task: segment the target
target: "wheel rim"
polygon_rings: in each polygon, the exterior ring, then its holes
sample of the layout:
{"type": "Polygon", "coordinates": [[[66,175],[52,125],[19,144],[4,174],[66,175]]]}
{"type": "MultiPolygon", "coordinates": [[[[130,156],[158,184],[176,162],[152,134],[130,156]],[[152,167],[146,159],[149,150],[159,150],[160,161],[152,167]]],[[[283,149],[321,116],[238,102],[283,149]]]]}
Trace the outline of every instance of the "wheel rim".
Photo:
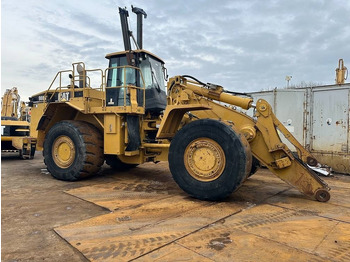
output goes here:
{"type": "Polygon", "coordinates": [[[73,161],[74,161],[76,152],[75,149],[73,141],[67,136],[59,136],[53,143],[52,149],[52,153],[53,159],[56,165],[61,168],[67,168],[72,165],[73,161]]]}
{"type": "Polygon", "coordinates": [[[224,170],[226,163],[225,155],[223,150],[220,145],[213,140],[209,138],[200,138],[193,141],[189,144],[185,150],[184,159],[185,166],[190,175],[197,180],[204,182],[212,181],[220,177],[224,170]]]}

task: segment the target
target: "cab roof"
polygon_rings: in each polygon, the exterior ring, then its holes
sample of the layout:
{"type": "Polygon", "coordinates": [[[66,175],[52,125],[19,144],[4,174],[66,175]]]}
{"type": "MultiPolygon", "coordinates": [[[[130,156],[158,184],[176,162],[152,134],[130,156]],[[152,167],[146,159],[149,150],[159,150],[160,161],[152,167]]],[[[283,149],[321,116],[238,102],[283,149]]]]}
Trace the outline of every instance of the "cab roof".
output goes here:
{"type": "Polygon", "coordinates": [[[112,57],[121,55],[125,55],[130,52],[131,53],[145,53],[155,58],[160,61],[160,62],[164,64],[164,61],[160,58],[154,54],[146,50],[142,49],[136,49],[138,50],[123,51],[111,53],[108,54],[104,57],[108,59],[112,57]]]}

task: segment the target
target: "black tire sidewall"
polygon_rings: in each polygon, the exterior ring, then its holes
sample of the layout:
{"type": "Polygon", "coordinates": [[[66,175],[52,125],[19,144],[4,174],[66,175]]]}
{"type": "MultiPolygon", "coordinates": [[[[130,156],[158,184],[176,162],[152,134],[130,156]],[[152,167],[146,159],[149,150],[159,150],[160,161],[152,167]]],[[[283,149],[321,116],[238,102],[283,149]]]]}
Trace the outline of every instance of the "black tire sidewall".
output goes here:
{"type": "Polygon", "coordinates": [[[244,147],[239,137],[230,127],[223,123],[216,120],[208,119],[202,119],[190,123],[183,127],[175,136],[170,146],[169,153],[169,166],[174,179],[177,183],[184,191],[197,198],[207,200],[220,200],[226,197],[239,187],[246,177],[245,167],[247,157],[243,148],[244,147]],[[222,148],[225,154],[226,162],[224,170],[220,177],[215,180],[207,182],[203,182],[195,179],[188,172],[184,163],[184,155],[186,147],[194,140],[203,137],[210,138],[219,144],[222,148]]]}
{"type": "Polygon", "coordinates": [[[61,180],[70,181],[75,181],[81,178],[77,175],[83,168],[86,153],[84,140],[82,138],[78,129],[68,121],[63,121],[55,124],[49,131],[46,137],[44,144],[44,155],[45,163],[49,172],[57,179],[61,180]],[[57,166],[53,159],[52,152],[52,148],[54,141],[60,136],[66,136],[70,138],[74,144],[75,150],[75,158],[72,164],[67,168],[61,168],[57,166]]]}

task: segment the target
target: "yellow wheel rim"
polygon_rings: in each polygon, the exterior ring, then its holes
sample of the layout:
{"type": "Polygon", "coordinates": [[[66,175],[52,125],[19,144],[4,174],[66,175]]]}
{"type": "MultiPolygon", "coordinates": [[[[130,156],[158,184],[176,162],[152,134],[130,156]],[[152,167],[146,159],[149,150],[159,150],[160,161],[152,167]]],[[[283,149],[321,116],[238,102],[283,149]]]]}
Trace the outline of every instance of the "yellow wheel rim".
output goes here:
{"type": "Polygon", "coordinates": [[[184,156],[184,160],[185,166],[190,175],[197,180],[204,182],[212,181],[220,177],[225,168],[226,162],[225,155],[223,150],[221,146],[213,140],[208,138],[200,138],[193,141],[186,147],[184,156]]]}
{"type": "Polygon", "coordinates": [[[67,168],[72,165],[73,161],[74,161],[76,152],[75,149],[73,141],[67,136],[59,136],[53,143],[52,149],[52,153],[53,159],[56,165],[61,168],[67,168]]]}

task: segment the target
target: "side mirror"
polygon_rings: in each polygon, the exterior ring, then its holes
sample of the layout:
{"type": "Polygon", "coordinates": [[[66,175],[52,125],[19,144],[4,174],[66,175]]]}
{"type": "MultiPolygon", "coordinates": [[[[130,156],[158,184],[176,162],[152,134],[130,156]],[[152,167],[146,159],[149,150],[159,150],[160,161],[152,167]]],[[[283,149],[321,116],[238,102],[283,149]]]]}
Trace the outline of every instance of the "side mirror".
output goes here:
{"type": "Polygon", "coordinates": [[[165,68],[163,64],[163,72],[165,81],[168,81],[168,72],[166,66],[165,68]]]}

